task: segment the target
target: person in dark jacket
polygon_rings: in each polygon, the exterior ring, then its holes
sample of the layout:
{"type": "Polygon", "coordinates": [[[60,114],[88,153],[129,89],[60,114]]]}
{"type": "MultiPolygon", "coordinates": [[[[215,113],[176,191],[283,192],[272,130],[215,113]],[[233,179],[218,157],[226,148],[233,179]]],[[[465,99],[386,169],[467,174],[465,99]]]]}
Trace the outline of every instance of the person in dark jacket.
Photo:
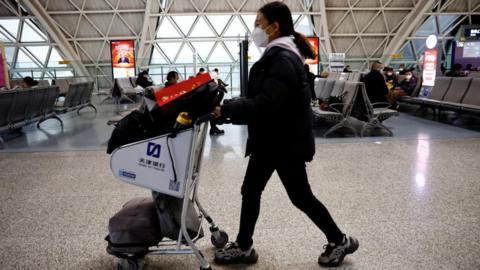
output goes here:
{"type": "Polygon", "coordinates": [[[411,96],[417,85],[418,81],[416,77],[414,76],[412,71],[407,71],[405,74],[405,78],[399,83],[399,87],[395,90],[396,95],[399,96],[407,96],[405,95],[411,96]]]}
{"type": "Polygon", "coordinates": [[[171,86],[172,85],[177,84],[178,80],[179,80],[179,76],[178,72],[174,71],[171,71],[167,73],[166,81],[165,83],[165,87],[171,86]]]}
{"type": "Polygon", "coordinates": [[[148,71],[144,70],[139,73],[136,81],[136,85],[145,88],[153,85],[153,83],[150,79],[149,76],[148,71]]]}
{"type": "Polygon", "coordinates": [[[371,71],[366,75],[364,77],[362,81],[364,82],[369,100],[373,103],[382,102],[388,102],[387,97],[389,91],[386,84],[385,79],[382,73],[382,63],[375,61],[372,65],[371,71]]]}
{"type": "Polygon", "coordinates": [[[276,1],[264,5],[257,13],[252,39],[257,46],[266,48],[262,58],[251,68],[246,96],[215,108],[214,114],[229,119],[235,124],[248,124],[248,137],[246,151],[249,161],[241,191],[242,201],[239,232],[236,241],[215,252],[215,261],[220,264],[245,263],[255,263],[258,259],[258,255],[253,247],[253,237],[255,225],[259,215],[261,196],[264,189],[273,172],[277,172],[293,204],[307,215],[326,236],[329,243],[317,261],[323,266],[339,266],[346,255],[354,252],[358,247],[358,242],[355,238],[346,236],[338,227],[326,208],[312,193],[306,172],[305,163],[312,160],[315,152],[315,145],[313,131],[313,117],[310,103],[311,99],[306,73],[303,66],[305,58],[314,58],[314,53],[305,37],[294,30],[291,13],[288,7],[283,3],[276,1]]]}

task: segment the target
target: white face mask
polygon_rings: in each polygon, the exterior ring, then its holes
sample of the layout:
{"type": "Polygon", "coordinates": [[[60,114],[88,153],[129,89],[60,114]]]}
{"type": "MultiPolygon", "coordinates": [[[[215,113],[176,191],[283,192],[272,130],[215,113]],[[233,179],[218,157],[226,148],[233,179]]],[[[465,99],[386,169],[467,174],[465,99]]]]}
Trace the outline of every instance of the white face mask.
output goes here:
{"type": "Polygon", "coordinates": [[[412,75],[407,75],[404,77],[408,80],[410,80],[412,77],[412,75]]]}
{"type": "Polygon", "coordinates": [[[254,44],[258,47],[266,47],[268,43],[268,36],[264,30],[259,27],[255,27],[255,28],[252,33],[252,37],[254,44]]]}

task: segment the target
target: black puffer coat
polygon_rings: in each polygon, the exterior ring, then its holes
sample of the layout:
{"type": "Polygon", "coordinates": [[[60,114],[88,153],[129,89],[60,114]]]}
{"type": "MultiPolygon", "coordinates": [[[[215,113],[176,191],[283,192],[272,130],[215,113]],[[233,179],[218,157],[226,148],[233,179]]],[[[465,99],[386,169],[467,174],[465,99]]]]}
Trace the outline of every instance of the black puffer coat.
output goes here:
{"type": "Polygon", "coordinates": [[[302,62],[296,54],[288,50],[278,47],[273,47],[267,51],[261,59],[253,65],[250,72],[247,96],[233,101],[222,106],[222,116],[231,119],[233,123],[248,125],[248,137],[246,155],[254,154],[272,158],[294,157],[306,161],[312,161],[315,151],[315,146],[313,132],[313,117],[311,109],[311,96],[306,73],[302,62]]]}

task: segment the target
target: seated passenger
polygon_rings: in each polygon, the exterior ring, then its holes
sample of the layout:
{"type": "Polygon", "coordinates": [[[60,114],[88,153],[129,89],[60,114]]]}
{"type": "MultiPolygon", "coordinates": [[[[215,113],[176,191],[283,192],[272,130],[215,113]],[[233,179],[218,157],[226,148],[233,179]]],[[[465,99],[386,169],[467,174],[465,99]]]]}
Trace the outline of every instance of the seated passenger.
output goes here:
{"type": "Polygon", "coordinates": [[[405,74],[405,79],[400,82],[399,85],[394,91],[399,96],[404,96],[406,95],[411,96],[413,92],[417,85],[418,81],[416,77],[414,76],[412,71],[407,71],[405,74]]]}
{"type": "Polygon", "coordinates": [[[343,71],[345,73],[352,73],[352,71],[350,65],[346,65],[343,71]]]}
{"type": "Polygon", "coordinates": [[[367,74],[366,74],[362,80],[365,83],[366,91],[371,103],[388,102],[387,97],[389,91],[386,84],[385,79],[382,73],[383,68],[381,62],[375,61],[372,65],[371,71],[367,74]]]}
{"type": "Polygon", "coordinates": [[[28,76],[26,77],[24,77],[22,82],[21,85],[22,88],[33,88],[37,86],[38,85],[38,81],[34,80],[32,77],[28,76]]]}
{"type": "Polygon", "coordinates": [[[167,87],[173,85],[177,83],[179,79],[179,74],[175,71],[170,71],[167,75],[167,81],[165,83],[165,87],[167,87]]]}
{"type": "Polygon", "coordinates": [[[391,105],[394,109],[395,109],[399,108],[396,102],[397,98],[403,96],[411,96],[413,92],[416,87],[418,82],[417,78],[413,75],[412,71],[407,71],[405,74],[405,79],[400,82],[398,87],[389,92],[388,98],[391,105]]]}
{"type": "Polygon", "coordinates": [[[148,70],[147,72],[146,70],[139,73],[136,81],[136,85],[145,88],[153,85],[153,83],[150,79],[149,77],[148,70]]]}
{"type": "Polygon", "coordinates": [[[391,90],[397,87],[398,83],[398,78],[395,73],[392,67],[385,67],[383,71],[384,71],[385,80],[387,85],[387,87],[390,91],[391,90]]]}
{"type": "Polygon", "coordinates": [[[458,63],[456,64],[454,64],[453,69],[446,73],[446,76],[451,77],[464,77],[465,75],[465,74],[462,70],[462,65],[458,63]]]}

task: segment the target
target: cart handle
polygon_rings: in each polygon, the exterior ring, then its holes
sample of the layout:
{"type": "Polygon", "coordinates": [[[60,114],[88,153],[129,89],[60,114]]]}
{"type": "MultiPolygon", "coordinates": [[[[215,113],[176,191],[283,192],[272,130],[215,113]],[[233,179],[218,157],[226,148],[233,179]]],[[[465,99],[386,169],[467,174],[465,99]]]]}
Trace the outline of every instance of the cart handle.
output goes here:
{"type": "Polygon", "coordinates": [[[198,118],[195,122],[196,125],[200,125],[201,123],[209,121],[213,119],[214,119],[214,115],[213,113],[210,113],[206,114],[198,118]]]}

